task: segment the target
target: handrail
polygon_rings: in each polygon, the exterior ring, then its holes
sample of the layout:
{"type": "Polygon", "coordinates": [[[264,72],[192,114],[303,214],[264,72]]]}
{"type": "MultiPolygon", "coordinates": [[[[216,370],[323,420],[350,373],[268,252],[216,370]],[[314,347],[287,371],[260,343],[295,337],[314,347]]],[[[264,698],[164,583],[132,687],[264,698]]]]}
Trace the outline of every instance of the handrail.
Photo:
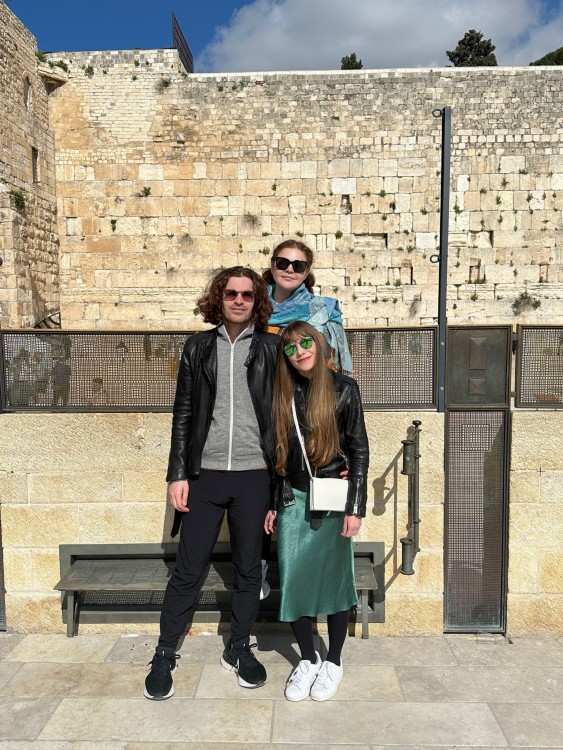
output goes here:
{"type": "Polygon", "coordinates": [[[408,476],[408,509],[407,536],[400,539],[402,547],[402,559],[400,572],[405,575],[411,575],[415,573],[413,566],[416,555],[419,550],[419,528],[420,524],[419,511],[419,464],[420,454],[419,439],[421,420],[415,420],[412,422],[414,429],[411,437],[401,441],[403,445],[403,467],[401,474],[408,476]]]}

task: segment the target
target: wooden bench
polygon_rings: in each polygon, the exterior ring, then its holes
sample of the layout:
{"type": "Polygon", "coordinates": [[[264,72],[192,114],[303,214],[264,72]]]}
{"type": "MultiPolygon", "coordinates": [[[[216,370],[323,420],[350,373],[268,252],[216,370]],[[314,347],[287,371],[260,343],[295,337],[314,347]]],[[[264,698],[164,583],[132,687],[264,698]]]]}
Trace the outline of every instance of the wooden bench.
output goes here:
{"type": "MultiPolygon", "coordinates": [[[[173,569],[178,545],[174,543],[154,544],[103,544],[59,545],[61,578],[54,588],[62,593],[62,613],[69,638],[75,634],[79,622],[92,623],[123,622],[154,622],[159,620],[164,591],[173,569]]],[[[369,638],[369,622],[384,622],[384,543],[355,542],[354,546],[355,566],[355,582],[360,601],[357,610],[353,611],[354,620],[359,613],[362,624],[362,638],[369,638]]],[[[234,580],[234,571],[231,561],[230,544],[221,542],[215,547],[194,615],[194,621],[213,622],[226,618],[230,613],[230,594],[234,580]]],[[[261,603],[257,622],[276,621],[279,604],[279,573],[275,556],[276,546],[273,542],[268,578],[271,588],[270,595],[261,603]]]]}

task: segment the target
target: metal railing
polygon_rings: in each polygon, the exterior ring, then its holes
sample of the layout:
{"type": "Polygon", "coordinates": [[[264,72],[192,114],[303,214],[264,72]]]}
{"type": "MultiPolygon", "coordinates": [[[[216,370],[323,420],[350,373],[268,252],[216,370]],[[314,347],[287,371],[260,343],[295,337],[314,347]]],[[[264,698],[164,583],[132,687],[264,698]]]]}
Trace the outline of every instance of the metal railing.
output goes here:
{"type": "Polygon", "coordinates": [[[419,439],[421,420],[413,420],[413,428],[409,428],[410,437],[402,441],[403,447],[403,466],[401,474],[408,476],[408,510],[407,535],[400,539],[402,547],[402,560],[400,572],[405,575],[413,575],[415,571],[413,566],[416,555],[420,550],[419,543],[419,528],[420,524],[419,509],[419,468],[420,450],[419,439]]]}
{"type": "MultiPolygon", "coordinates": [[[[2,411],[135,412],[167,412],[172,410],[180,358],[185,341],[191,332],[171,331],[158,333],[101,331],[20,330],[0,332],[0,394],[2,411]]],[[[436,408],[436,328],[377,329],[355,329],[346,331],[354,365],[354,376],[358,382],[365,410],[415,408],[436,408]]]]}

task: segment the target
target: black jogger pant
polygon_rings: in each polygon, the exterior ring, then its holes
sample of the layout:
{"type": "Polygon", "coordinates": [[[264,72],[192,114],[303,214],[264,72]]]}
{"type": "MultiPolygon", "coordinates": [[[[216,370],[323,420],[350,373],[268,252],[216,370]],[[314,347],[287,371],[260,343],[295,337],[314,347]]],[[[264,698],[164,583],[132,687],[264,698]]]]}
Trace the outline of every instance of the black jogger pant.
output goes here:
{"type": "Polygon", "coordinates": [[[269,506],[270,474],[265,470],[233,471],[214,471],[202,469],[199,479],[189,481],[188,512],[183,514],[179,546],[175,569],[166,588],[161,615],[159,646],[176,648],[179,639],[184,633],[204,580],[206,569],[219,534],[225,510],[227,515],[235,576],[232,595],[231,640],[235,642],[248,639],[258,613],[261,578],[261,550],[263,525],[269,506]]]}

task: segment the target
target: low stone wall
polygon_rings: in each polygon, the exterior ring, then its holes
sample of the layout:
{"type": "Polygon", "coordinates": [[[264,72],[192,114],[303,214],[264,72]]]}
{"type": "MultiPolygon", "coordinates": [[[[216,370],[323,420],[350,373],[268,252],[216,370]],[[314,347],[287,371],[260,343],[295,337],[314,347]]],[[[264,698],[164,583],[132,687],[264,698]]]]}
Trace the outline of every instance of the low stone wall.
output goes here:
{"type": "MultiPolygon", "coordinates": [[[[5,414],[0,417],[0,494],[8,627],[33,632],[63,632],[59,596],[53,589],[59,577],[58,545],[62,543],[124,543],[169,540],[170,514],[167,508],[165,478],[171,419],[170,414],[5,414]]],[[[436,412],[366,413],[371,450],[370,487],[367,517],[358,540],[385,542],[386,623],[370,625],[373,634],[435,634],[443,632],[444,417],[436,412]],[[407,520],[407,478],[402,475],[401,443],[413,419],[422,419],[420,477],[420,551],[415,562],[416,576],[401,576],[401,539],[407,520]]],[[[522,411],[514,414],[509,541],[508,633],[513,634],[563,635],[563,504],[563,458],[557,444],[562,415],[556,412],[539,413],[522,411]]],[[[80,626],[83,631],[130,630],[132,625],[80,626]]],[[[133,627],[157,633],[157,624],[133,627]]]]}

